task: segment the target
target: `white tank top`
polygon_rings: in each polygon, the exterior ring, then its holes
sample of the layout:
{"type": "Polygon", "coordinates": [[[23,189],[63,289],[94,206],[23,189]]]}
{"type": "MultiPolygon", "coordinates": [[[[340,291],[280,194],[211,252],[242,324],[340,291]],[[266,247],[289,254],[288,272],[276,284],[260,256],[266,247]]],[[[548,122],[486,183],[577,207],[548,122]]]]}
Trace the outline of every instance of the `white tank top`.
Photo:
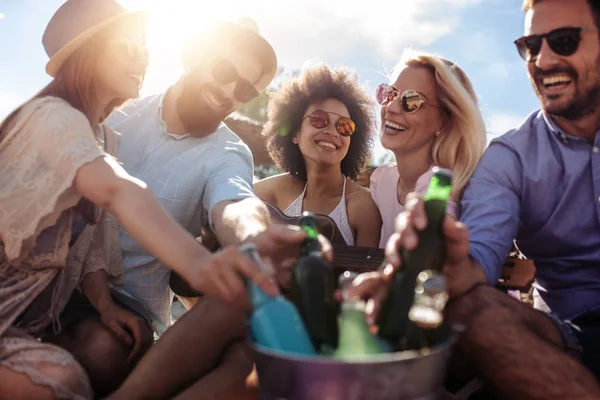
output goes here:
{"type": "MultiPolygon", "coordinates": [[[[335,222],[341,233],[346,245],[350,246],[354,246],[355,243],[353,234],[349,224],[348,219],[345,198],[345,192],[347,179],[344,177],[343,191],[342,196],[340,201],[333,211],[328,216],[335,222]]],[[[284,211],[285,214],[291,217],[297,217],[301,215],[303,210],[303,201],[306,193],[308,182],[302,192],[284,211]]]]}

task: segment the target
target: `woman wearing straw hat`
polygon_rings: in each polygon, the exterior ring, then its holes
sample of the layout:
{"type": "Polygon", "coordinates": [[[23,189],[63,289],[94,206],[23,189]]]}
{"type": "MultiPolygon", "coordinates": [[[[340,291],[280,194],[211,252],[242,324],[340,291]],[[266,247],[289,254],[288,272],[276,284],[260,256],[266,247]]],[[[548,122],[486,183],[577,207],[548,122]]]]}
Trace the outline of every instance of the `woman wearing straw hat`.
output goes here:
{"type": "MultiPolygon", "coordinates": [[[[255,280],[269,293],[276,293],[278,289],[235,248],[228,248],[212,256],[168,215],[141,181],[129,177],[110,155],[115,153],[115,135],[101,124],[110,113],[127,99],[137,97],[147,64],[144,30],[146,15],[140,12],[128,12],[113,0],[68,0],[55,14],[46,28],[43,43],[50,59],[45,69],[54,79],[35,96],[10,114],[0,125],[0,393],[7,398],[92,398],[89,379],[72,356],[58,347],[34,340],[50,330],[60,332],[59,315],[76,287],[80,288],[98,310],[103,323],[132,348],[132,358],[140,354],[143,342],[138,319],[116,306],[109,295],[108,282],[118,284],[122,273],[116,221],[100,211],[105,210],[112,214],[135,239],[176,271],[196,290],[230,302],[239,298],[244,289],[239,273],[255,280]]],[[[290,231],[288,237],[301,242],[302,233],[290,231]]]]}

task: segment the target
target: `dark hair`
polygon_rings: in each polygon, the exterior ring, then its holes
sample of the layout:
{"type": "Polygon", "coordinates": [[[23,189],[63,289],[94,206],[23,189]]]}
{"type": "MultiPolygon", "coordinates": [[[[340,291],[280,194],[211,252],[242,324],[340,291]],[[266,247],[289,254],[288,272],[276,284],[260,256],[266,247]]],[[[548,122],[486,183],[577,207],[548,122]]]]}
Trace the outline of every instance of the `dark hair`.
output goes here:
{"type": "Polygon", "coordinates": [[[293,139],[300,129],[305,111],[312,104],[329,99],[337,99],[347,107],[350,117],[355,123],[356,129],[351,138],[348,152],[341,163],[341,173],[355,181],[370,157],[375,133],[375,125],[374,102],[367,92],[359,85],[356,73],[346,68],[333,69],[324,64],[305,69],[301,75],[288,81],[276,92],[270,94],[268,109],[268,120],[262,132],[267,138],[267,149],[278,167],[304,180],[307,178],[304,159],[299,147],[293,143],[293,139]]]}
{"type": "MultiPolygon", "coordinates": [[[[596,27],[600,30],[600,0],[586,0],[589,6],[594,18],[596,27]]],[[[533,6],[544,0],[524,0],[522,8],[524,12],[528,12],[533,6]]]]}

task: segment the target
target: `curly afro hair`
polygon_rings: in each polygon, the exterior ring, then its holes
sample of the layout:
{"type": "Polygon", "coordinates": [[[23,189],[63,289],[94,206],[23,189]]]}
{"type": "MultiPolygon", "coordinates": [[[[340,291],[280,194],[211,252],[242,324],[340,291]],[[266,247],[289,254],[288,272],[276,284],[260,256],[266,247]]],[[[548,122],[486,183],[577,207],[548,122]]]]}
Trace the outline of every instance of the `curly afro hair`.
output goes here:
{"type": "Polygon", "coordinates": [[[267,149],[278,167],[303,180],[307,180],[304,158],[298,146],[292,141],[300,129],[304,114],[310,105],[330,99],[337,99],[347,107],[351,118],[355,123],[356,129],[351,138],[348,152],[341,163],[341,173],[355,181],[370,157],[376,133],[374,101],[360,85],[355,72],[347,68],[339,68],[333,69],[326,65],[320,64],[303,70],[300,76],[292,79],[283,84],[280,90],[270,94],[268,109],[268,120],[262,132],[267,137],[267,149]]]}

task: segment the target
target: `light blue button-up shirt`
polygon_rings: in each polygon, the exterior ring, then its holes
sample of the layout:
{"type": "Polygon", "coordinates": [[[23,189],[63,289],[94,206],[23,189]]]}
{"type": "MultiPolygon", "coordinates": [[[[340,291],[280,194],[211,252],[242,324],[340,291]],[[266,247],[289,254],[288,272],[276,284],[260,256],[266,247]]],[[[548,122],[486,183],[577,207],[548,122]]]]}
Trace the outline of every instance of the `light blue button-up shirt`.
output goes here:
{"type": "MultiPolygon", "coordinates": [[[[161,115],[163,95],[153,95],[139,100],[112,115],[107,124],[120,133],[118,159],[129,174],[145,182],[171,216],[194,236],[199,236],[202,227],[211,222],[211,210],[217,203],[227,200],[236,200],[252,196],[253,163],[251,151],[240,139],[223,124],[214,133],[202,138],[168,133],[161,115]]],[[[169,288],[170,269],[146,251],[121,227],[120,240],[125,270],[125,282],[120,290],[136,298],[146,306],[152,315],[159,331],[170,324],[170,309],[173,296],[169,288]]]]}
{"type": "Polygon", "coordinates": [[[466,189],[462,202],[462,221],[470,228],[471,254],[483,267],[491,284],[495,284],[500,276],[505,257],[510,250],[512,239],[516,238],[519,248],[528,258],[533,259],[536,266],[536,278],[541,296],[551,310],[564,319],[571,319],[587,311],[600,307],[600,130],[596,135],[593,143],[565,133],[542,111],[537,111],[528,117],[522,126],[494,140],[486,151],[466,189]]]}

